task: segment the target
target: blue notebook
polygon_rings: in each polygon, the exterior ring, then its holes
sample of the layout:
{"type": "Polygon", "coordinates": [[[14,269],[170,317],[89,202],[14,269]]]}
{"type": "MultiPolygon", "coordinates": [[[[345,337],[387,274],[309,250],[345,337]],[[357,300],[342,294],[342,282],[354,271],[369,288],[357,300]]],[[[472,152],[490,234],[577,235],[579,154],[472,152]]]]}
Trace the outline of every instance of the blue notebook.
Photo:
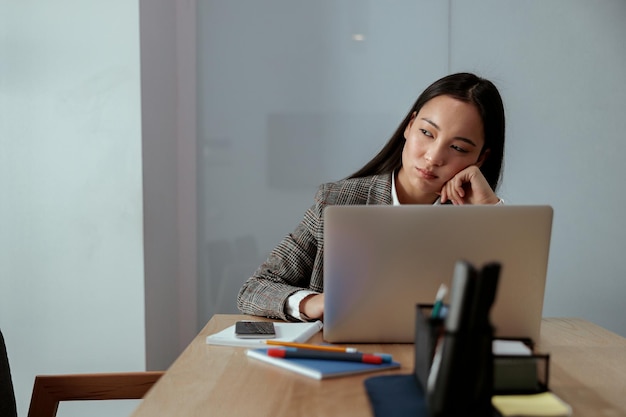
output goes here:
{"type": "Polygon", "coordinates": [[[281,358],[268,356],[266,347],[258,349],[250,349],[246,352],[248,356],[285,369],[316,379],[324,379],[373,372],[381,371],[400,368],[400,363],[396,362],[377,364],[370,364],[366,363],[334,360],[307,359],[295,358],[281,358]]]}

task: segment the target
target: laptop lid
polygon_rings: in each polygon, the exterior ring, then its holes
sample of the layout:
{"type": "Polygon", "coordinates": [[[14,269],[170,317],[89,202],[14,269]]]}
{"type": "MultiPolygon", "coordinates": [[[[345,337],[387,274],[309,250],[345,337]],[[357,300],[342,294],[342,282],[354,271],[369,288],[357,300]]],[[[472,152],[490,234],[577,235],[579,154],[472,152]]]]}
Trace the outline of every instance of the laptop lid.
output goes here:
{"type": "Polygon", "coordinates": [[[502,266],[495,302],[491,311],[491,319],[497,337],[529,337],[535,341],[539,339],[553,215],[551,206],[406,205],[400,206],[362,205],[358,206],[330,206],[325,209],[324,251],[324,282],[325,304],[323,336],[326,341],[344,343],[414,343],[416,304],[432,304],[441,283],[450,286],[456,262],[463,259],[478,268],[489,262],[499,262],[502,266]]]}

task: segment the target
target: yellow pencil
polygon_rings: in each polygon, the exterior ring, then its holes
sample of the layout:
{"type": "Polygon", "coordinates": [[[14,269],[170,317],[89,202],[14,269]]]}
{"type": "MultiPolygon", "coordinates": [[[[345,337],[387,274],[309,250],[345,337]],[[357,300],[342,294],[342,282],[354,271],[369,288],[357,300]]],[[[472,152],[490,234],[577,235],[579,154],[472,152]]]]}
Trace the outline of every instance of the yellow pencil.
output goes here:
{"type": "Polygon", "coordinates": [[[269,345],[274,345],[278,346],[291,347],[306,349],[319,350],[324,351],[347,352],[357,352],[357,349],[353,347],[348,347],[332,345],[322,345],[299,343],[290,342],[275,340],[269,340],[269,339],[264,342],[269,345]]]}

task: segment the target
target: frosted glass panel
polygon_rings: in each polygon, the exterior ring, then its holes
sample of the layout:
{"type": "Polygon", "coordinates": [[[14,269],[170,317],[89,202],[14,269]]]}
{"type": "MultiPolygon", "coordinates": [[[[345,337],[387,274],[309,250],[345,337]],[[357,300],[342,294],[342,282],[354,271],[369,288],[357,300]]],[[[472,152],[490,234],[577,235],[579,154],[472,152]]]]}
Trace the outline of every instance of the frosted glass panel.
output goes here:
{"type": "Polygon", "coordinates": [[[323,182],[341,179],[356,171],[382,147],[424,87],[448,71],[448,6],[446,2],[329,0],[312,2],[303,0],[223,1],[200,1],[198,5],[198,44],[200,208],[200,278],[198,295],[199,323],[203,324],[214,313],[236,312],[235,301],[237,290],[284,235],[292,231],[312,202],[317,186],[323,182]]]}

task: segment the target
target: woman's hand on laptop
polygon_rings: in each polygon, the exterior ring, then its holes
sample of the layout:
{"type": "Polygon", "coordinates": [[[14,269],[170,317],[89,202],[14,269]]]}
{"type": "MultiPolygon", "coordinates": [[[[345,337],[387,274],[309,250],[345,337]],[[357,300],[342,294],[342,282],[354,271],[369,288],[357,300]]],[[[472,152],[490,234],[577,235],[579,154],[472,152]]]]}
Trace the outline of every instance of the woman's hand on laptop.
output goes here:
{"type": "Polygon", "coordinates": [[[472,165],[459,172],[444,185],[440,193],[441,197],[441,204],[450,201],[455,205],[472,204],[497,204],[500,200],[493,191],[477,165],[472,165]]]}
{"type": "Polygon", "coordinates": [[[323,319],[324,309],[324,294],[311,294],[303,299],[300,304],[300,313],[305,317],[311,319],[323,319]]]}

